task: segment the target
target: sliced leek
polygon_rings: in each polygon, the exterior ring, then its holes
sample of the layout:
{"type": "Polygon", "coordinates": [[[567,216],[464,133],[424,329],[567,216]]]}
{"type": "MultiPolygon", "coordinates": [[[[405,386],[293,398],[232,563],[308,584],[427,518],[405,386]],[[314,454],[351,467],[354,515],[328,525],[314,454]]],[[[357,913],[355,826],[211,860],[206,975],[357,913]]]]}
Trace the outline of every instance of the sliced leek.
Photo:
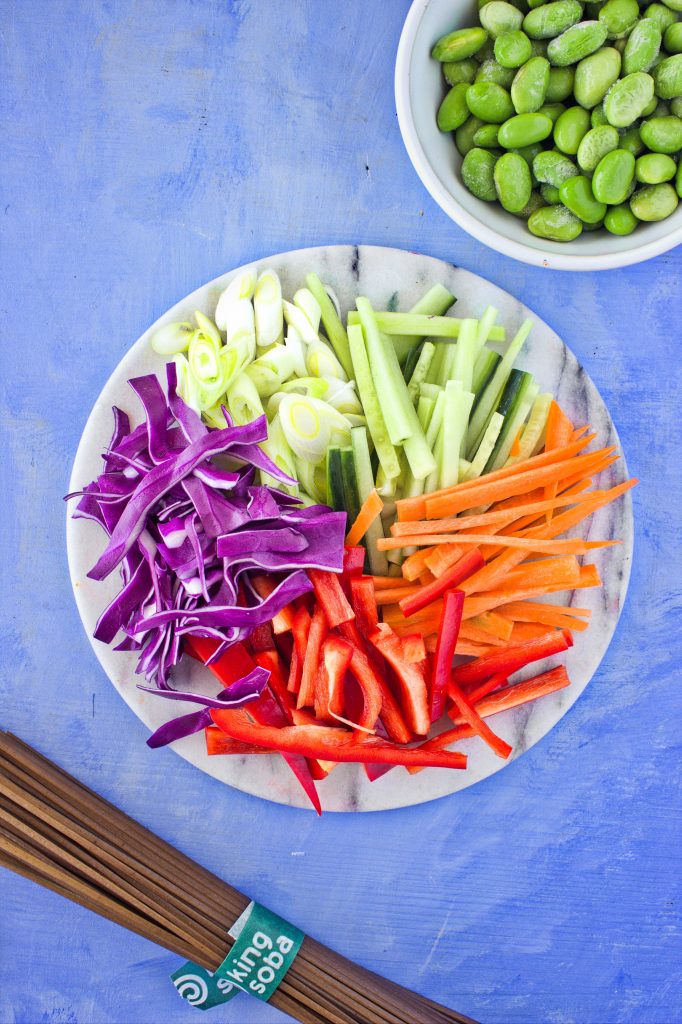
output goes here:
{"type": "MultiPolygon", "coordinates": [[[[280,469],[293,479],[297,479],[296,467],[294,455],[288,443],[282,427],[279,415],[277,415],[270,424],[268,430],[268,435],[265,441],[261,442],[261,448],[280,469]]],[[[277,488],[294,495],[298,494],[298,487],[293,485],[284,485],[261,469],[260,474],[261,483],[267,486],[277,488]]]]}
{"type": "Polygon", "coordinates": [[[244,373],[240,373],[231,384],[227,392],[227,402],[229,411],[235,424],[240,425],[250,422],[265,414],[260,397],[252,380],[244,373]]]}
{"type": "Polygon", "coordinates": [[[260,274],[256,283],[253,298],[256,340],[258,347],[267,347],[281,340],[283,329],[283,317],[281,284],[278,276],[274,271],[267,269],[260,274]]]}
{"type": "Polygon", "coordinates": [[[196,330],[190,322],[174,322],[165,325],[153,334],[150,342],[153,350],[162,356],[173,356],[187,351],[190,342],[196,330]]]}
{"type": "Polygon", "coordinates": [[[351,358],[348,336],[337,311],[319,276],[315,273],[309,273],[306,278],[308,288],[320,307],[322,321],[327,336],[337,356],[349,378],[353,376],[353,364],[351,358]]]}
{"type": "Polygon", "coordinates": [[[326,402],[304,396],[287,394],[281,401],[278,413],[284,433],[292,450],[297,457],[317,464],[323,461],[330,446],[347,446],[350,442],[350,426],[345,417],[326,402]]]}
{"type": "Polygon", "coordinates": [[[252,380],[261,398],[268,398],[277,392],[293,373],[293,358],[289,350],[282,344],[277,344],[247,366],[245,372],[252,380]]]}
{"type": "Polygon", "coordinates": [[[255,270],[246,270],[235,276],[218,298],[215,314],[215,322],[220,331],[227,332],[228,324],[233,317],[233,308],[236,303],[245,300],[251,300],[253,295],[256,281],[255,270]]]}

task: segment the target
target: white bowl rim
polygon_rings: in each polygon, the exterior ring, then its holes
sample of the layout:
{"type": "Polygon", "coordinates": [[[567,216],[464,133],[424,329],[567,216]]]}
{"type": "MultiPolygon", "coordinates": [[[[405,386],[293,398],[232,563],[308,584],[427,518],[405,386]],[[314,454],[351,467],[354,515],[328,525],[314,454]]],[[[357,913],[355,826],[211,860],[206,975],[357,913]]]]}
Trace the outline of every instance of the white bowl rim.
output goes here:
{"type": "Polygon", "coordinates": [[[410,102],[410,60],[419,25],[426,9],[434,0],[413,0],[402,29],[397,52],[394,83],[396,108],[400,130],[407,153],[424,186],[443,211],[468,233],[492,249],[529,264],[551,269],[578,271],[614,269],[645,261],[673,248],[682,242],[682,223],[667,234],[657,239],[636,245],[626,251],[591,255],[548,253],[508,238],[489,227],[462,207],[435,174],[417,134],[410,102]]]}

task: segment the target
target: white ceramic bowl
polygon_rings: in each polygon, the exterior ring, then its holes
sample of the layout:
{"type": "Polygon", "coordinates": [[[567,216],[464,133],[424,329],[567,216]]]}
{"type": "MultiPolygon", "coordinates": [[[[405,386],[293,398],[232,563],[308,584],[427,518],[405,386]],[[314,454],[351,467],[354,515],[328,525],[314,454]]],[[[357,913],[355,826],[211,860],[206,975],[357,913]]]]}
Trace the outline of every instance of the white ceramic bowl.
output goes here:
{"type": "Polygon", "coordinates": [[[434,44],[441,36],[455,29],[478,24],[476,0],[414,0],[407,16],[398,48],[395,77],[395,91],[398,120],[408,154],[425,187],[447,215],[469,233],[493,249],[530,264],[562,270],[590,270],[611,269],[647,260],[682,243],[682,202],[671,217],[661,222],[639,225],[632,235],[625,237],[612,236],[604,230],[584,233],[572,243],[559,243],[535,237],[528,231],[525,222],[506,212],[498,204],[481,202],[465,188],[460,177],[461,160],[451,133],[441,133],[436,124],[436,114],[445,90],[440,64],[429,56],[434,44]]]}

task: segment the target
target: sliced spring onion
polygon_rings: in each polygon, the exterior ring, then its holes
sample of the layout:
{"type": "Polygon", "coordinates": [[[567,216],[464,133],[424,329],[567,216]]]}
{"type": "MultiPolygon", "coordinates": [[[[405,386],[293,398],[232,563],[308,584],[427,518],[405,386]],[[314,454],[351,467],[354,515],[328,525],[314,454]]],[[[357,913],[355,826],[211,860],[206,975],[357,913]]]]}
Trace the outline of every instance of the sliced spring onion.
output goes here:
{"type": "Polygon", "coordinates": [[[319,276],[315,273],[309,273],[306,277],[307,286],[320,307],[322,321],[327,336],[348,378],[353,377],[353,365],[349,345],[349,340],[337,310],[319,276]]]}
{"type": "Polygon", "coordinates": [[[408,387],[408,393],[413,403],[416,404],[419,398],[420,390],[420,385],[426,381],[427,375],[436,351],[436,346],[432,343],[427,341],[423,345],[414,369],[410,377],[408,387]]]}
{"type": "Polygon", "coordinates": [[[212,406],[202,409],[201,415],[203,420],[209,425],[223,430],[227,424],[225,416],[222,408],[227,405],[226,400],[219,401],[212,406]]]}
{"type": "MultiPolygon", "coordinates": [[[[409,335],[416,337],[458,338],[463,320],[458,318],[443,316],[431,316],[419,314],[392,312],[376,312],[375,315],[378,329],[383,333],[392,336],[399,334],[409,335]]],[[[491,328],[489,341],[505,341],[506,335],[504,327],[496,325],[491,328]]],[[[349,325],[360,322],[360,317],[351,310],[348,315],[349,325]]]]}
{"type": "MultiPolygon", "coordinates": [[[[367,433],[367,429],[363,427],[356,427],[351,430],[351,444],[355,459],[355,468],[358,492],[361,504],[365,501],[374,487],[367,433]]],[[[370,569],[373,575],[385,575],[388,570],[388,562],[384,552],[376,551],[376,541],[384,536],[381,517],[377,517],[369,526],[365,535],[365,542],[370,569]]]]}
{"type": "Polygon", "coordinates": [[[293,302],[305,315],[316,333],[319,333],[321,314],[320,306],[316,298],[308,288],[300,288],[294,295],[293,302]]]}
{"type": "Polygon", "coordinates": [[[293,373],[293,358],[289,350],[282,344],[276,344],[265,353],[247,366],[245,372],[252,380],[261,398],[267,398],[276,393],[293,373]]]}
{"type": "Polygon", "coordinates": [[[189,322],[173,322],[165,325],[153,334],[150,342],[153,350],[162,356],[172,356],[186,351],[196,330],[189,322]]]}
{"type": "Polygon", "coordinates": [[[326,380],[327,386],[327,394],[325,400],[336,409],[346,416],[351,415],[362,416],[363,412],[362,406],[357,396],[354,381],[341,381],[335,378],[329,378],[326,380]]]}
{"type": "Polygon", "coordinates": [[[305,347],[300,335],[294,326],[288,325],[288,328],[285,343],[286,348],[290,351],[293,359],[294,373],[299,377],[305,377],[307,374],[305,354],[305,347]]]}
{"type": "Polygon", "coordinates": [[[196,331],[190,343],[188,351],[188,360],[190,368],[195,378],[200,384],[209,386],[223,379],[223,369],[220,362],[219,353],[222,347],[222,342],[219,337],[217,344],[214,339],[200,331],[196,331]]]}
{"type": "Polygon", "coordinates": [[[176,367],[177,381],[177,392],[186,404],[199,413],[201,412],[201,402],[198,384],[191,371],[187,358],[182,354],[177,354],[173,361],[176,367]]]}
{"type": "Polygon", "coordinates": [[[228,347],[237,343],[244,347],[249,361],[255,357],[256,347],[255,320],[253,305],[250,300],[241,299],[235,301],[229,308],[230,318],[227,323],[226,332],[226,343],[228,347]]]}
{"type": "Polygon", "coordinates": [[[227,391],[227,401],[229,411],[235,424],[240,425],[251,422],[264,414],[264,410],[260,398],[253,382],[243,371],[234,380],[227,391]]]}
{"type": "Polygon", "coordinates": [[[511,465],[529,458],[542,448],[549,411],[554,397],[550,393],[537,394],[527,422],[520,439],[519,450],[516,455],[509,455],[505,465],[511,465]]]}
{"type": "Polygon", "coordinates": [[[328,344],[317,338],[308,345],[306,353],[306,367],[309,374],[313,376],[328,378],[336,378],[342,381],[348,380],[342,365],[328,344]]]}
{"type": "Polygon", "coordinates": [[[461,381],[464,392],[472,392],[474,365],[476,359],[478,343],[477,335],[478,321],[471,319],[467,319],[463,322],[459,339],[456,346],[453,366],[452,379],[461,381]]]}
{"type": "Polygon", "coordinates": [[[480,399],[470,421],[466,442],[467,450],[464,454],[469,458],[472,451],[477,449],[491,415],[507,382],[515,360],[527,338],[533,325],[532,320],[526,318],[510,343],[508,348],[480,399]]]}
{"type": "Polygon", "coordinates": [[[325,399],[329,391],[329,384],[327,380],[316,377],[304,376],[288,381],[282,385],[282,391],[285,393],[293,393],[306,395],[313,398],[325,399]]]}
{"type": "Polygon", "coordinates": [[[353,374],[364,410],[369,431],[386,479],[395,479],[399,474],[399,464],[396,451],[390,439],[374,384],[365,347],[362,326],[356,325],[348,330],[348,342],[352,360],[353,374]]]}
{"type": "Polygon", "coordinates": [[[347,446],[350,442],[350,426],[344,416],[327,403],[310,397],[289,394],[280,402],[279,415],[286,438],[292,450],[297,457],[315,463],[323,462],[329,446],[347,446]]]}
{"type": "Polygon", "coordinates": [[[227,331],[229,322],[232,318],[233,304],[243,300],[251,300],[253,295],[256,281],[255,270],[245,270],[233,278],[219,297],[215,313],[215,322],[218,328],[223,332],[227,331]]]}
{"type": "Polygon", "coordinates": [[[284,317],[288,325],[294,327],[302,339],[306,346],[319,340],[318,332],[314,330],[311,323],[304,312],[294,304],[284,300],[282,304],[284,317]]]}
{"type": "Polygon", "coordinates": [[[499,412],[494,412],[489,421],[484,434],[473,459],[462,478],[468,480],[480,477],[492,453],[504,423],[504,418],[499,412]]]}
{"type": "Polygon", "coordinates": [[[219,348],[222,344],[222,337],[215,323],[208,317],[200,311],[196,310],[194,315],[200,332],[214,342],[219,348]]]}
{"type": "MultiPolygon", "coordinates": [[[[297,479],[295,459],[283,430],[279,415],[276,415],[268,427],[268,435],[265,441],[261,442],[261,448],[280,469],[292,478],[297,479]]],[[[291,485],[283,485],[261,469],[260,474],[261,485],[278,488],[294,495],[298,494],[298,487],[291,485]]]]}
{"type": "Polygon", "coordinates": [[[281,340],[283,328],[282,293],[279,277],[274,271],[267,269],[260,274],[257,280],[253,296],[253,303],[255,318],[256,340],[258,347],[267,347],[281,340]]]}

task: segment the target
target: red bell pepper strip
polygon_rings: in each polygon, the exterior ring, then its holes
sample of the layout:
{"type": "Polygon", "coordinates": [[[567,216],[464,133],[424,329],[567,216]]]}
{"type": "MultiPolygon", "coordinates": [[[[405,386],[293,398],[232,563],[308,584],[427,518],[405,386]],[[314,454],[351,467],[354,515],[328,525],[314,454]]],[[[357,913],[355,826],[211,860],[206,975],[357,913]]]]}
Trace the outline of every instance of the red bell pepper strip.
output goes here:
{"type": "Polygon", "coordinates": [[[344,550],[343,567],[343,576],[353,578],[361,576],[363,572],[366,553],[365,548],[359,544],[352,546],[346,546],[344,550]]]}
{"type": "Polygon", "coordinates": [[[452,682],[460,686],[475,684],[483,681],[492,675],[501,672],[509,675],[530,663],[565,651],[573,645],[572,635],[567,631],[551,630],[542,636],[527,641],[521,644],[497,650],[458,667],[452,672],[452,682]]]}
{"type": "Polygon", "coordinates": [[[334,628],[354,618],[354,613],[342,589],[337,574],[317,569],[308,569],[307,573],[312,583],[319,604],[324,610],[330,628],[334,628]]]}
{"type": "Polygon", "coordinates": [[[298,693],[300,689],[302,672],[311,620],[309,613],[304,607],[300,607],[295,614],[292,632],[293,638],[293,646],[288,679],[288,690],[293,693],[298,693]]]}
{"type": "Polygon", "coordinates": [[[320,662],[322,644],[327,632],[327,622],[324,609],[318,605],[314,613],[311,623],[304,656],[300,689],[298,694],[297,707],[314,706],[316,676],[320,662]]]}
{"type": "Polygon", "coordinates": [[[431,722],[439,720],[445,709],[454,655],[461,624],[465,596],[463,590],[447,590],[444,596],[437,640],[434,669],[431,683],[430,706],[431,722]]]}
{"type": "Polygon", "coordinates": [[[249,645],[254,652],[267,651],[271,651],[276,649],[271,624],[267,622],[255,627],[249,637],[249,645]]]}
{"type": "Polygon", "coordinates": [[[205,727],[205,734],[206,746],[208,755],[233,755],[256,754],[271,754],[271,751],[253,744],[248,744],[232,739],[215,726],[205,727]]]}
{"type": "Polygon", "coordinates": [[[352,606],[355,613],[357,626],[362,636],[367,640],[375,631],[378,624],[378,611],[375,588],[372,578],[363,577],[358,579],[352,579],[350,585],[352,606]]]}
{"type": "Polygon", "coordinates": [[[352,660],[353,650],[350,644],[344,640],[333,635],[329,635],[323,643],[320,670],[318,677],[319,689],[316,689],[315,702],[316,714],[318,718],[323,718],[329,715],[344,716],[344,682],[346,673],[352,660]]]}
{"type": "Polygon", "coordinates": [[[287,682],[280,657],[276,650],[265,650],[254,654],[255,663],[269,672],[268,686],[284,715],[288,724],[292,724],[293,720],[292,710],[293,698],[287,688],[287,682]]]}
{"type": "Polygon", "coordinates": [[[471,704],[476,705],[482,698],[495,691],[504,687],[508,686],[508,677],[503,673],[499,673],[490,677],[489,679],[466,692],[467,699],[471,704]]]}
{"type": "Polygon", "coordinates": [[[317,759],[342,762],[381,763],[433,767],[466,768],[466,755],[457,752],[425,751],[419,748],[402,748],[378,739],[371,738],[359,743],[353,733],[345,729],[321,726],[292,726],[276,728],[254,724],[240,709],[226,712],[222,710],[210,709],[213,722],[232,738],[248,744],[257,744],[279,752],[293,753],[317,759]]]}
{"type": "MultiPolygon", "coordinates": [[[[214,662],[207,666],[220,682],[226,687],[247,675],[256,667],[255,662],[243,644],[235,643],[214,662]]],[[[188,635],[185,639],[184,649],[192,657],[205,665],[220,646],[220,641],[210,638],[188,635]]]]}
{"type": "Polygon", "coordinates": [[[427,657],[426,649],[423,637],[418,634],[412,634],[402,638],[401,641],[403,649],[403,656],[407,662],[417,664],[426,661],[427,657]]]}
{"type": "Polygon", "coordinates": [[[341,624],[339,631],[350,644],[353,652],[350,668],[351,673],[359,685],[363,698],[363,711],[357,722],[365,728],[373,729],[380,714],[391,740],[402,743],[409,742],[411,734],[404,720],[401,710],[384,677],[371,662],[355,622],[341,624]]]}
{"type": "Polygon", "coordinates": [[[430,726],[430,718],[425,674],[422,665],[405,662],[400,638],[389,627],[384,625],[371,636],[371,642],[385,658],[394,670],[400,692],[401,707],[408,725],[416,735],[426,735],[430,726]]]}
{"type": "Polygon", "coordinates": [[[455,588],[485,564],[482,554],[478,548],[473,548],[458,560],[453,566],[432,582],[422,586],[420,590],[401,600],[399,606],[405,617],[409,617],[432,603],[440,597],[448,590],[455,588]]]}
{"type": "Polygon", "coordinates": [[[506,759],[510,756],[513,748],[505,741],[494,733],[481,717],[475,708],[469,702],[461,689],[455,683],[451,683],[450,694],[456,705],[460,715],[473,730],[500,757],[506,759]]]}

